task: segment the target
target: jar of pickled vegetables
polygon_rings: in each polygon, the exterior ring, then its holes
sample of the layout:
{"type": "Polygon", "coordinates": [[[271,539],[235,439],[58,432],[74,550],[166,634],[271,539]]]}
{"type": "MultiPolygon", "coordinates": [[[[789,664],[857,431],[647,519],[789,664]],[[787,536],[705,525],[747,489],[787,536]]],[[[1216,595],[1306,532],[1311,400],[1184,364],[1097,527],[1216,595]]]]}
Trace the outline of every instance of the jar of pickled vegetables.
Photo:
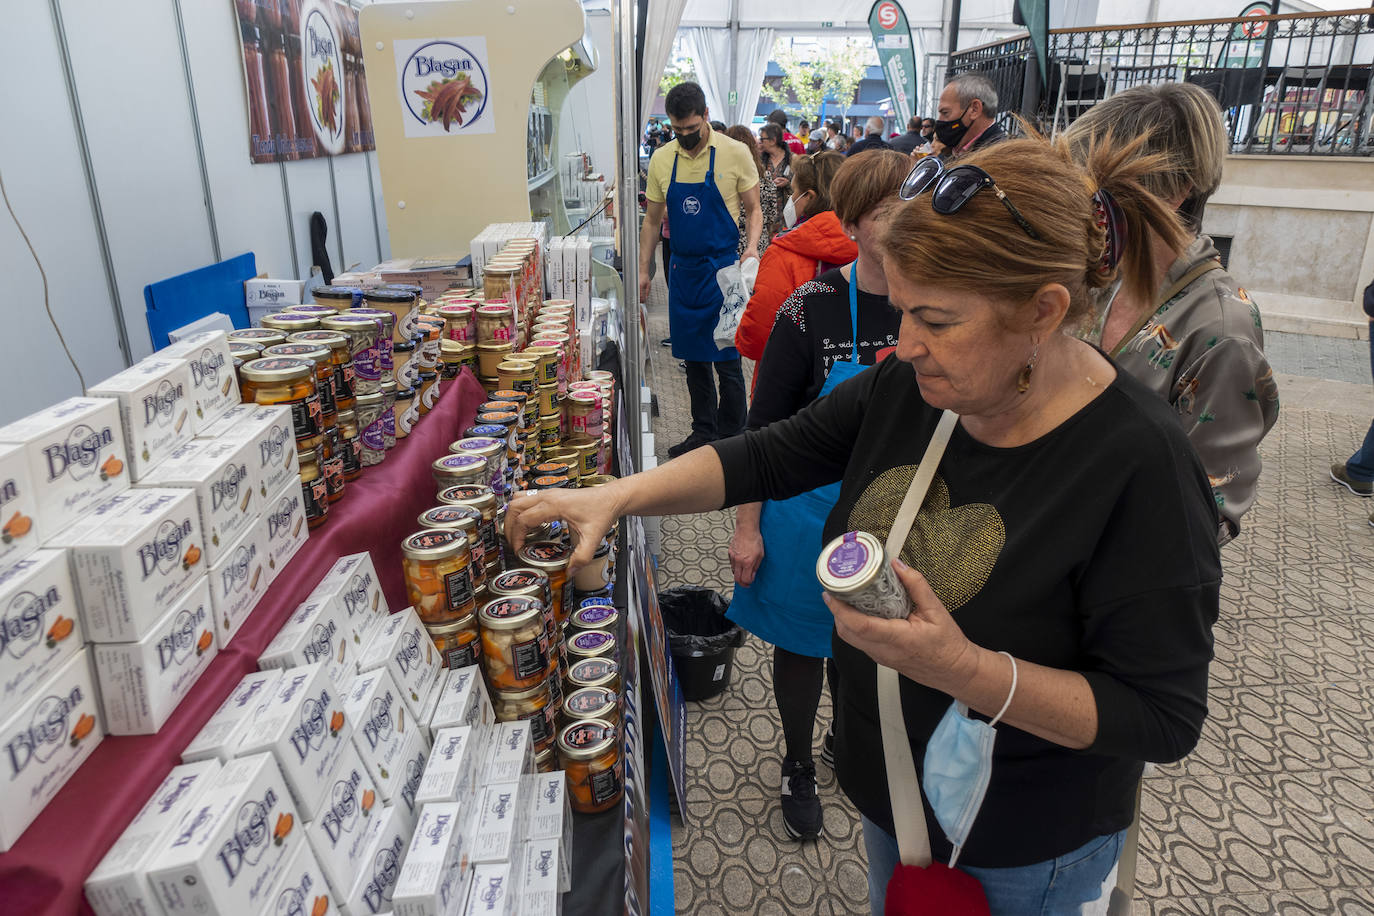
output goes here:
{"type": "Polygon", "coordinates": [[[329,507],[328,490],[319,461],[317,449],[312,448],[302,448],[298,450],[299,468],[305,515],[308,526],[313,530],[327,521],[329,507]]]}
{"type": "Polygon", "coordinates": [[[617,727],[602,719],[586,719],[573,722],[563,728],[558,739],[558,753],[567,782],[572,810],[581,813],[598,813],[615,807],[622,800],[624,791],[623,770],[617,727]]]}
{"type": "Polygon", "coordinates": [[[439,653],[444,668],[455,669],[478,664],[481,657],[481,648],[479,627],[475,615],[468,615],[453,623],[439,626],[427,626],[426,628],[439,653]]]}
{"type": "Polygon", "coordinates": [[[358,394],[355,412],[360,433],[360,462],[363,467],[378,465],[385,459],[386,447],[383,414],[383,395],[379,389],[370,392],[358,394]]]}
{"type": "Polygon", "coordinates": [[[356,480],[362,473],[361,452],[362,446],[355,410],[340,410],[338,425],[340,440],[339,456],[342,460],[344,480],[356,480]]]}
{"type": "Polygon", "coordinates": [[[226,338],[229,343],[240,342],[249,343],[264,349],[269,346],[287,342],[287,335],[281,331],[272,328],[255,328],[237,329],[227,333],[226,338]]]}
{"type": "Polygon", "coordinates": [[[568,618],[574,609],[573,583],[568,571],[569,562],[573,552],[571,547],[560,542],[547,540],[527,543],[518,553],[521,564],[542,573],[548,578],[555,618],[560,627],[568,618]]]}
{"type": "Polygon", "coordinates": [[[510,691],[497,689],[493,691],[491,698],[495,718],[499,722],[527,721],[536,754],[553,748],[557,737],[556,709],[552,701],[550,680],[546,680],[527,690],[510,691]]]}
{"type": "Polygon", "coordinates": [[[515,568],[489,578],[488,588],[493,598],[504,597],[529,597],[539,602],[547,636],[547,645],[550,649],[550,659],[563,665],[562,650],[562,630],[556,616],[556,610],[550,599],[551,594],[549,578],[536,569],[515,568]]]}
{"type": "Polygon", "coordinates": [[[323,433],[322,410],[316,384],[315,365],[310,361],[285,357],[259,359],[244,364],[240,373],[241,393],[243,402],[265,405],[281,405],[290,407],[298,447],[303,450],[317,448],[323,433]]]}
{"type": "Polygon", "coordinates": [[[586,687],[572,692],[565,697],[561,708],[566,722],[589,719],[600,719],[615,725],[620,724],[620,701],[616,693],[605,687],[586,687]]]}
{"type": "Polygon", "coordinates": [[[284,311],[263,316],[258,322],[262,327],[278,331],[288,336],[293,333],[304,331],[317,330],[320,326],[318,317],[307,314],[284,311]]]}
{"type": "Polygon", "coordinates": [[[408,599],[422,621],[428,625],[440,625],[454,622],[473,613],[475,609],[475,595],[470,568],[471,558],[466,533],[453,529],[427,529],[408,536],[402,541],[403,567],[408,599]]]}
{"type": "Polygon", "coordinates": [[[355,384],[353,363],[348,336],[335,331],[315,330],[293,333],[288,340],[293,343],[309,343],[327,347],[329,351],[329,364],[333,374],[333,396],[338,411],[351,410],[355,405],[355,384]]]}
{"type": "Polygon", "coordinates": [[[541,753],[535,755],[534,761],[537,773],[552,773],[558,771],[558,760],[554,748],[550,747],[549,749],[541,753]]]}
{"type": "Polygon", "coordinates": [[[621,688],[621,681],[617,661],[604,657],[596,657],[570,663],[566,680],[569,693],[585,687],[606,687],[619,695],[621,688]]]}
{"type": "Polygon", "coordinates": [[[540,602],[531,597],[498,597],[484,605],[479,612],[484,664],[490,686],[495,690],[525,690],[538,686],[547,675],[549,667],[549,648],[540,602]]]}
{"type": "Polygon", "coordinates": [[[480,511],[470,506],[458,505],[440,505],[425,511],[417,518],[421,527],[457,530],[464,534],[467,539],[472,562],[470,566],[474,590],[484,588],[486,584],[485,561],[485,546],[482,541],[480,531],[482,516],[480,511]]]}
{"type": "Polygon", "coordinates": [[[381,378],[380,354],[378,348],[379,323],[369,317],[349,311],[330,318],[322,319],[319,326],[323,329],[345,334],[349,339],[349,345],[354,367],[354,391],[357,395],[379,390],[381,378]]]}
{"type": "Polygon", "coordinates": [[[316,343],[306,342],[290,342],[266,348],[263,352],[263,358],[285,357],[310,361],[315,366],[316,385],[319,396],[323,426],[326,430],[334,427],[337,423],[337,408],[334,383],[334,373],[330,361],[330,351],[328,347],[316,343]]]}
{"type": "Polygon", "coordinates": [[[438,493],[439,503],[450,505],[465,505],[477,509],[482,515],[479,532],[483,545],[483,558],[488,574],[501,567],[500,534],[496,524],[497,508],[495,496],[488,486],[477,484],[464,484],[445,488],[438,493]]]}

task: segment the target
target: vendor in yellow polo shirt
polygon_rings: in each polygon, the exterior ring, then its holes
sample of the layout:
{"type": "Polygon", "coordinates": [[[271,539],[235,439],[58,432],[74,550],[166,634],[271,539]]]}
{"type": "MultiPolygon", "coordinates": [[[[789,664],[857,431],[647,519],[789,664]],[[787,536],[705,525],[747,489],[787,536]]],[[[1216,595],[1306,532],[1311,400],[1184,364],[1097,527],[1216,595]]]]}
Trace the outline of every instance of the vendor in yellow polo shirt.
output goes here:
{"type": "Polygon", "coordinates": [[[746,252],[755,252],[762,229],[757,166],[745,145],[711,129],[704,95],[699,85],[688,81],[671,89],[664,103],[675,138],[654,152],[649,165],[646,195],[648,206],[640,237],[640,301],[647,301],[650,285],[650,266],[665,214],[672,226],[672,249],[669,288],[669,313],[673,355],[685,362],[692,414],[692,431],[687,439],[667,451],[672,458],[712,441],[742,433],[746,414],[745,388],[739,354],[734,348],[718,349],[712,336],[724,298],[716,279],[718,270],[735,263],[739,242],[738,218],[742,209],[746,220],[746,252]],[[719,400],[711,366],[720,380],[719,400]]]}

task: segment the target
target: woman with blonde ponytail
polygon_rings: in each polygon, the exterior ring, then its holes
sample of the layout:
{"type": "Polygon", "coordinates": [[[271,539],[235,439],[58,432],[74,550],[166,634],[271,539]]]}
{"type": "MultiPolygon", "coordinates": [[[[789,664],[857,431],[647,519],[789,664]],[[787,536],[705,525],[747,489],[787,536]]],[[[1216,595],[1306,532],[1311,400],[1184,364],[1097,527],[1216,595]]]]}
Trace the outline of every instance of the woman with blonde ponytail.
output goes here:
{"type": "MultiPolygon", "coordinates": [[[[1090,292],[1116,283],[1120,257],[1103,208],[1182,247],[1187,240],[1169,206],[1147,191],[1141,178],[1159,162],[1104,142],[1081,169],[1062,145],[1013,139],[972,153],[947,170],[929,157],[916,165],[878,238],[890,302],[901,314],[897,352],[786,418],[592,491],[554,490],[517,498],[508,510],[508,534],[517,545],[533,527],[558,517],[580,534],[573,565],[589,561],[596,542],[620,514],[681,514],[792,496],[839,480],[842,484],[822,537],[838,544],[826,574],[884,573],[883,562],[854,531],[885,541],[920,466],[934,477],[890,565],[909,602],[904,619],[872,617],[828,595],[837,677],[834,755],[839,785],[863,817],[872,911],[881,915],[898,852],[879,707],[879,666],[897,670],[901,704],[893,747],[901,747],[902,725],[927,801],[922,817],[934,859],[977,879],[992,914],[1104,912],[1144,761],[1172,762],[1190,753],[1202,729],[1221,577],[1215,504],[1203,469],[1169,405],[1071,331],[1091,322],[1090,292]]],[[[893,770],[899,792],[917,776],[893,770]]],[[[1122,286],[1137,291],[1146,278],[1127,275],[1122,286]]]]}

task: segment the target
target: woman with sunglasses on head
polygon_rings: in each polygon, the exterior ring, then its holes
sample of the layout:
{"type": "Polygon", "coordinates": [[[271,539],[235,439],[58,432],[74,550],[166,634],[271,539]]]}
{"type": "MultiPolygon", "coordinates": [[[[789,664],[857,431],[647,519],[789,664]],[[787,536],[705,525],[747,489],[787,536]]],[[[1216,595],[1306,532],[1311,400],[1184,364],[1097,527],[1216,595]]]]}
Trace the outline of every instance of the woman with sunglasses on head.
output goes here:
{"type": "MultiPolygon", "coordinates": [[[[781,807],[785,829],[794,840],[818,837],[822,825],[812,748],[824,663],[829,656],[833,623],[814,573],[825,520],[838,496],[838,485],[830,485],[784,501],[754,502],[738,505],[729,553],[736,585],[727,616],[773,646],[773,686],[785,743],[781,775],[781,807]]],[[[892,201],[909,170],[910,158],[892,150],[874,150],[846,159],[830,184],[836,218],[857,248],[857,258],[845,267],[828,270],[797,288],[780,307],[755,375],[755,391],[745,426],[754,430],[787,418],[846,379],[878,361],[895,347],[900,319],[887,300],[887,282],[876,250],[880,210],[892,201]]],[[[827,734],[821,755],[833,766],[833,736],[827,734]]]]}
{"type": "MultiPolygon", "coordinates": [[[[934,858],[978,880],[994,914],[1105,912],[1108,885],[1130,823],[1143,761],[1177,761],[1194,747],[1206,716],[1207,674],[1221,581],[1216,508],[1203,470],[1169,406],[1071,331],[1090,319],[1089,293],[1115,280],[1106,231],[1097,222],[1101,192],[1111,193],[1133,226],[1147,225],[1180,252],[1187,238],[1169,208],[1140,184],[1159,161],[1104,143],[1080,169],[1064,148],[1036,140],[1010,140],[970,154],[957,169],[914,176],[881,236],[889,298],[902,315],[897,352],[792,416],[587,494],[557,490],[516,499],[508,513],[508,533],[517,544],[531,527],[557,517],[568,521],[577,541],[574,564],[589,561],[597,541],[619,515],[686,513],[793,495],[841,479],[840,496],[824,527],[827,540],[866,531],[881,542],[893,527],[910,528],[890,567],[910,603],[905,619],[870,616],[827,596],[837,631],[832,643],[838,674],[835,755],[840,786],[863,816],[874,914],[881,914],[898,851],[893,830],[924,826],[934,858]],[[877,685],[897,678],[900,694],[893,754],[906,747],[929,797],[919,822],[893,817],[877,685]],[[896,516],[922,465],[929,487],[913,520],[896,516]],[[995,741],[970,746],[957,739],[996,716],[995,741]]],[[[914,776],[898,767],[891,774],[902,800],[914,776]]],[[[1139,257],[1143,233],[1126,244],[1139,257]]]]}
{"type": "MultiPolygon", "coordinates": [[[[1204,206],[1220,184],[1228,141],[1222,113],[1213,96],[1197,85],[1177,83],[1129,88],[1094,106],[1071,125],[1065,136],[1078,159],[1086,160],[1095,145],[1111,137],[1143,137],[1136,154],[1166,156],[1165,165],[1142,177],[1142,183],[1178,211],[1195,237],[1180,256],[1154,234],[1138,260],[1127,255],[1122,268],[1141,277],[1137,289],[1104,290],[1105,308],[1086,338],[1101,345],[1121,367],[1169,402],[1178,415],[1210,478],[1221,519],[1217,538],[1224,544],[1240,531],[1240,519],[1254,502],[1261,466],[1258,445],[1278,418],[1278,390],[1264,352],[1260,310],[1225,267],[1211,239],[1200,231],[1204,206]]],[[[1339,483],[1344,467],[1337,465],[1330,472],[1339,483]]]]}

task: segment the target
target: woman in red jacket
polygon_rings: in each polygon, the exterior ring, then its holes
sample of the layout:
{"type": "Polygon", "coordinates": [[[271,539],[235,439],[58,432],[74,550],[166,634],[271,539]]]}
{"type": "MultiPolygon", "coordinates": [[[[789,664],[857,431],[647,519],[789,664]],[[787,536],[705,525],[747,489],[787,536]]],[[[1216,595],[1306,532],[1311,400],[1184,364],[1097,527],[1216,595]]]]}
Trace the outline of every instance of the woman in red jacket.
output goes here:
{"type": "Polygon", "coordinates": [[[810,156],[793,157],[792,195],[784,211],[784,221],[790,230],[774,238],[761,260],[753,294],[745,309],[736,336],[736,347],[743,356],[755,360],[761,359],[779,307],[800,286],[827,270],[854,261],[858,249],[835,215],[830,196],[830,182],[845,160],[844,155],[827,151],[810,156]]]}

